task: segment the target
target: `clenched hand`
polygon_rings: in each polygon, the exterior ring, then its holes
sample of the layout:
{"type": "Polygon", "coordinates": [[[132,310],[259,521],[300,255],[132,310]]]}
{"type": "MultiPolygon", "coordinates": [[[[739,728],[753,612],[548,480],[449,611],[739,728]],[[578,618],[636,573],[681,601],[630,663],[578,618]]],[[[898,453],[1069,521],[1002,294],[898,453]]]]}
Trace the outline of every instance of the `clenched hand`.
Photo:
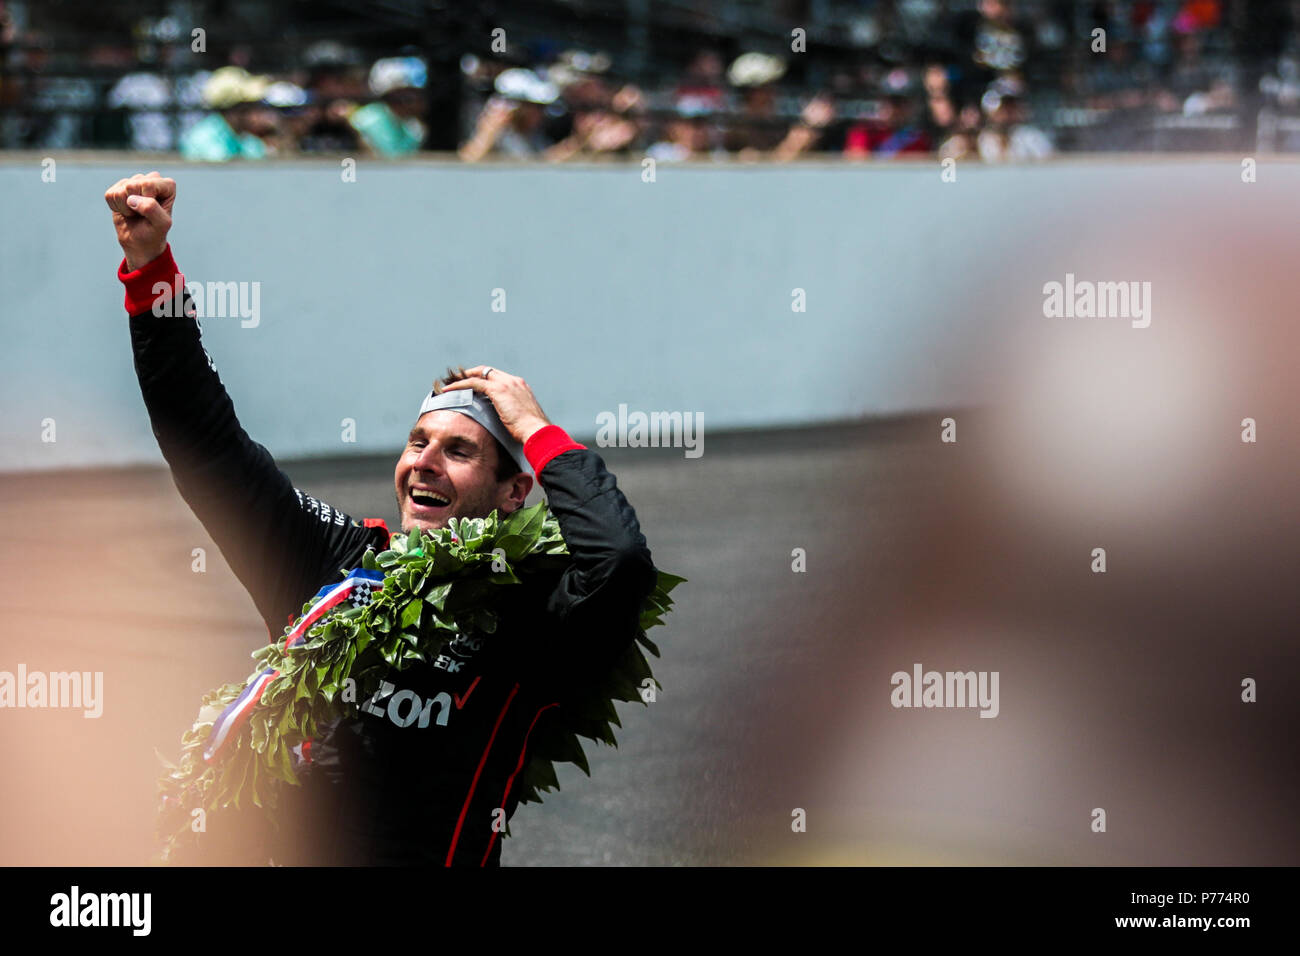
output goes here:
{"type": "Polygon", "coordinates": [[[156,171],[119,180],[105,192],[105,199],[112,212],[118,240],[123,250],[128,270],[133,271],[145,265],[163,252],[167,245],[167,236],[172,224],[171,214],[176,194],[176,182],[172,179],[163,177],[156,171]]]}

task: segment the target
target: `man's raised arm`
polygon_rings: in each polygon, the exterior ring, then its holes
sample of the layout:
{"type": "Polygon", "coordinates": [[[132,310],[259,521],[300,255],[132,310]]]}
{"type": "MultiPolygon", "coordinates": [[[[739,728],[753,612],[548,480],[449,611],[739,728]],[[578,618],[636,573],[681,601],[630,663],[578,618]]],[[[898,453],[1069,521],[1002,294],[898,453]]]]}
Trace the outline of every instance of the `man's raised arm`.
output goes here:
{"type": "Polygon", "coordinates": [[[356,527],[346,516],[297,491],[263,446],[253,441],[239,424],[234,407],[200,340],[200,330],[187,295],[181,308],[172,308],[172,290],[185,287],[167,241],[176,194],[176,183],[155,172],[118,181],[105,194],[125,258],[117,273],[125,287],[135,367],[152,428],[181,495],[212,536],[275,635],[316,589],[337,574],[341,563],[375,535],[372,529],[356,527]]]}

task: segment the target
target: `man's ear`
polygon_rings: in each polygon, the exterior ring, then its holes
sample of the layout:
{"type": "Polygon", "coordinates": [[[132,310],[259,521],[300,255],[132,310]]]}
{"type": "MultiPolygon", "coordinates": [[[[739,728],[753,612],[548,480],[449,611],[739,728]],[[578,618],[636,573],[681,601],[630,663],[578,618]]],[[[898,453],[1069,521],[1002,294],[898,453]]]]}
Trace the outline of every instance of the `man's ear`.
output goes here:
{"type": "Polygon", "coordinates": [[[505,513],[511,513],[523,507],[524,503],[534,483],[534,477],[521,472],[508,479],[505,504],[501,510],[505,513]]]}

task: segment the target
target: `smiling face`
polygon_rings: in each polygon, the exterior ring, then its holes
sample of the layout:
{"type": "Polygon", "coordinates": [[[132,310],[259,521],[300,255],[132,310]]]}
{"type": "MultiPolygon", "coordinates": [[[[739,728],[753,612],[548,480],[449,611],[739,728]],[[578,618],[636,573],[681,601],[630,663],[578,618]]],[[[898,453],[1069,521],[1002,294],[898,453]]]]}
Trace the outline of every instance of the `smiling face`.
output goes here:
{"type": "Polygon", "coordinates": [[[532,476],[519,473],[502,480],[498,478],[499,445],[489,432],[469,417],[448,409],[429,411],[418,419],[395,469],[395,486],[402,530],[408,531],[415,527],[428,530],[444,527],[451,517],[486,517],[494,508],[507,515],[521,507],[533,482],[532,476]]]}

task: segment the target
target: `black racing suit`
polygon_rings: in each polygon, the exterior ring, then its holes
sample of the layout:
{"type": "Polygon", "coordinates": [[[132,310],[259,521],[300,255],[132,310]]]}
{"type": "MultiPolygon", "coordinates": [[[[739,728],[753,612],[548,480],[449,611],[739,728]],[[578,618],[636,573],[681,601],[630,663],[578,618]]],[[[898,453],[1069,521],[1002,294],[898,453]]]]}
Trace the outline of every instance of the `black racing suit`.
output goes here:
{"type": "MultiPolygon", "coordinates": [[[[388,717],[384,700],[373,701],[354,718],[336,720],[313,743],[299,770],[302,787],[281,787],[285,827],[272,831],[259,811],[230,812],[208,822],[205,853],[192,862],[273,862],[280,864],[498,865],[503,824],[515,812],[531,735],[563,709],[569,691],[601,675],[635,638],[640,606],[653,587],[656,571],[633,510],[596,453],[577,445],[557,428],[550,435],[553,454],[557,432],[564,450],[534,468],[573,559],[567,570],[512,586],[495,633],[479,640],[455,639],[433,665],[391,674],[394,695],[409,689],[423,702],[445,691],[453,700],[436,721],[402,727],[388,717]],[[251,858],[234,858],[223,848],[261,827],[251,858]]],[[[155,435],[181,495],[203,524],[254,601],[274,639],[322,586],[342,581],[341,569],[359,567],[366,548],[386,549],[389,533],[381,526],[365,526],[295,488],[264,447],[249,439],[200,340],[199,324],[187,315],[155,316],[139,290],[175,267],[169,251],[134,274],[118,268],[126,290],[135,367],[155,435]]]]}

